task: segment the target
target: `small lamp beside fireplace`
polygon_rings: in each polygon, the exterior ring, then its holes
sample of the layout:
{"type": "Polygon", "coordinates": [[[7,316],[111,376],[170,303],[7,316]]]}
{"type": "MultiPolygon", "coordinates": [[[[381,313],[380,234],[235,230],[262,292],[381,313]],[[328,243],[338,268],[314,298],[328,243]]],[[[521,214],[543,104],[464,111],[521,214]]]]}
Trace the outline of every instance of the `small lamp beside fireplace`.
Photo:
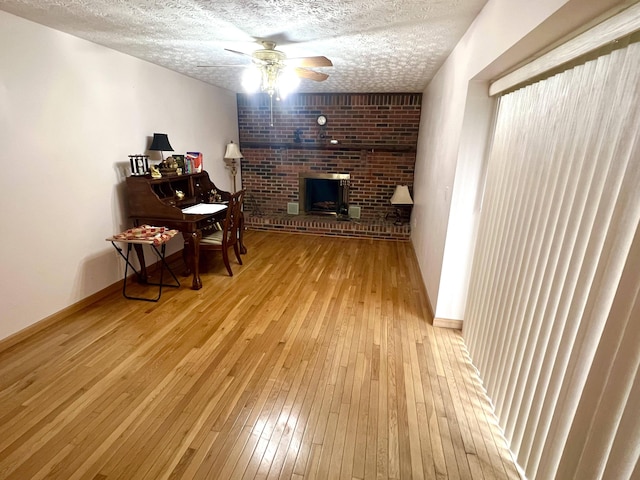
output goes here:
{"type": "Polygon", "coordinates": [[[394,224],[397,225],[402,225],[401,207],[406,206],[413,205],[413,201],[412,199],[407,185],[397,185],[394,192],[393,196],[391,198],[390,202],[396,209],[396,216],[394,224]]]}

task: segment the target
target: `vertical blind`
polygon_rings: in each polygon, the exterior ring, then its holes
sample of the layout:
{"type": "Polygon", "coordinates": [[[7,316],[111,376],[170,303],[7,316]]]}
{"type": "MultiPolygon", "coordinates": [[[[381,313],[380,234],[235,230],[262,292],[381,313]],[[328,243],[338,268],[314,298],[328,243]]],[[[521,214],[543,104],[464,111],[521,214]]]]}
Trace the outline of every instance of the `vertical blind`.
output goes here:
{"type": "Polygon", "coordinates": [[[640,361],[640,77],[640,43],[635,35],[579,60],[570,67],[501,96],[491,148],[463,333],[472,359],[480,373],[512,451],[529,479],[619,479],[640,478],[640,384],[636,378],[640,361]]]}

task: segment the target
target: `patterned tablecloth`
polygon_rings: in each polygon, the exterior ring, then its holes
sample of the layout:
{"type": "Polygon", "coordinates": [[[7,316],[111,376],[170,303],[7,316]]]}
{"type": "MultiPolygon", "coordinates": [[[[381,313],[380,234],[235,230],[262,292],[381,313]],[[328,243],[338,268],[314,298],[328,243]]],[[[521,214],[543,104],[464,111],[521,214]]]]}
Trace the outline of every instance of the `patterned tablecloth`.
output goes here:
{"type": "Polygon", "coordinates": [[[161,227],[146,225],[132,228],[106,239],[108,241],[114,241],[126,243],[152,244],[158,246],[168,241],[179,232],[178,230],[161,227]]]}

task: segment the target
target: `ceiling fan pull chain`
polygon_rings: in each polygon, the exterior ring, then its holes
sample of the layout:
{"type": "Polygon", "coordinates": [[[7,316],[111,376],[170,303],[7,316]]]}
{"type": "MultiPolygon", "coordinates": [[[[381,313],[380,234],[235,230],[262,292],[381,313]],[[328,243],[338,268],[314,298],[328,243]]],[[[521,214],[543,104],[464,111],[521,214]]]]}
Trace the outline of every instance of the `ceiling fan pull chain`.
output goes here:
{"type": "Polygon", "coordinates": [[[271,94],[269,95],[270,99],[270,126],[273,127],[273,95],[271,94]]]}

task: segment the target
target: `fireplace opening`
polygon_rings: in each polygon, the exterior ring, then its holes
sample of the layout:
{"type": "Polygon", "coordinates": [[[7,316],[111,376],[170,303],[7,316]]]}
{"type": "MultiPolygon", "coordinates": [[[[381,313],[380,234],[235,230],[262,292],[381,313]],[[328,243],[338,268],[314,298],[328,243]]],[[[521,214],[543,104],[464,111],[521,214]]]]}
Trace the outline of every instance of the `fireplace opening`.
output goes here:
{"type": "Polygon", "coordinates": [[[348,216],[349,202],[349,186],[350,174],[330,174],[308,173],[300,173],[300,203],[305,213],[311,213],[335,215],[340,216],[348,216]]]}

